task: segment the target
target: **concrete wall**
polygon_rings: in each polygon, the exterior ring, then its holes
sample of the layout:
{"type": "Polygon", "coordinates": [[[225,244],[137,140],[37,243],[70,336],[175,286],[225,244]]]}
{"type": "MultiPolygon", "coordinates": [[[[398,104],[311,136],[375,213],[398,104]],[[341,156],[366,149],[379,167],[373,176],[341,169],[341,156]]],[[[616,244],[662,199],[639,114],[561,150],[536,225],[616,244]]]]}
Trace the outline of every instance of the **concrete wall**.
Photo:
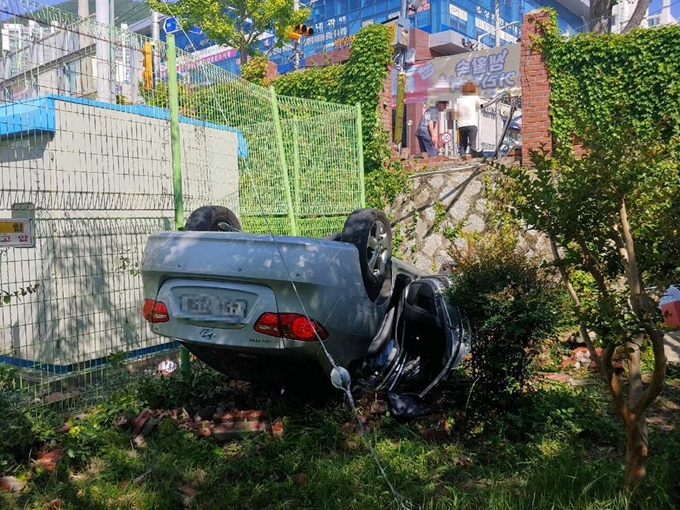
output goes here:
{"type": "MultiPolygon", "coordinates": [[[[45,133],[0,141],[0,217],[10,217],[12,204],[32,201],[36,207],[36,248],[12,248],[0,252],[0,289],[11,292],[37,283],[38,291],[0,307],[0,346],[0,360],[15,362],[19,359],[51,364],[56,371],[66,370],[72,364],[107,356],[114,352],[148,349],[167,341],[150,334],[141,316],[141,282],[138,266],[147,236],[154,232],[172,228],[173,208],[172,164],[169,121],[70,101],[56,100],[55,105],[56,129],[54,133],[45,133]]],[[[180,127],[185,215],[198,207],[211,204],[224,205],[238,211],[238,181],[237,136],[235,132],[183,123],[180,127]]]]}

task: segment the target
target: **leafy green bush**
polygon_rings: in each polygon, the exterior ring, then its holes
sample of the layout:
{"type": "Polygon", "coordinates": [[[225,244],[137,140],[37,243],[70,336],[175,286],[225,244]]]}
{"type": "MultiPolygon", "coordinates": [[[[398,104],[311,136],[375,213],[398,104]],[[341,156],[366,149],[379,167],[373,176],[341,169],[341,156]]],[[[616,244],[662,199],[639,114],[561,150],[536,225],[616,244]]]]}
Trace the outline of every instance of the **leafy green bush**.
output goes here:
{"type": "Polygon", "coordinates": [[[189,379],[185,378],[178,370],[167,376],[158,376],[146,377],[140,380],[137,391],[137,396],[141,402],[153,408],[164,409],[181,406],[194,407],[211,395],[227,378],[199,361],[192,361],[189,379]]]}
{"type": "Polygon", "coordinates": [[[44,443],[54,436],[59,419],[56,415],[48,410],[38,410],[25,407],[19,399],[17,393],[0,389],[0,431],[0,474],[8,472],[16,465],[29,459],[32,449],[44,443]]]}
{"type": "Polygon", "coordinates": [[[244,79],[261,86],[266,86],[265,79],[269,64],[269,61],[267,57],[261,55],[252,57],[246,62],[241,65],[241,74],[244,79]]]}
{"type": "Polygon", "coordinates": [[[384,210],[387,203],[393,202],[399,194],[408,193],[411,189],[406,170],[400,162],[394,162],[388,167],[381,167],[368,174],[365,179],[366,197],[367,206],[370,207],[384,210]]]}
{"type": "Polygon", "coordinates": [[[341,102],[341,93],[343,66],[339,65],[329,65],[331,66],[320,68],[310,68],[303,71],[288,74],[277,77],[271,82],[278,94],[287,96],[331,102],[341,102]]]}
{"type": "Polygon", "coordinates": [[[456,259],[458,268],[450,294],[451,300],[466,310],[473,332],[471,367],[475,381],[472,395],[477,409],[502,408],[515,404],[525,389],[532,374],[532,363],[545,339],[555,334],[564,318],[564,292],[552,274],[543,269],[539,263],[517,249],[517,239],[512,230],[503,227],[497,230],[488,230],[477,236],[469,237],[467,250],[458,253],[456,259]]]}
{"type": "Polygon", "coordinates": [[[13,405],[8,394],[4,393],[0,393],[0,407],[3,411],[0,414],[0,429],[3,433],[0,437],[0,472],[7,470],[15,464],[16,460],[25,457],[35,442],[35,437],[33,433],[30,421],[25,413],[13,405]]]}
{"type": "MultiPolygon", "coordinates": [[[[644,280],[650,285],[662,282],[666,284],[680,279],[680,199],[677,163],[671,156],[678,150],[677,137],[680,115],[680,27],[673,25],[609,35],[586,33],[564,39],[557,25],[557,15],[553,12],[550,18],[542,24],[545,35],[536,41],[544,56],[550,77],[550,112],[555,156],[566,168],[575,166],[571,160],[572,146],[575,142],[583,144],[587,152],[600,151],[594,165],[613,166],[602,160],[602,155],[621,161],[620,166],[630,165],[637,159],[619,153],[639,143],[647,153],[643,159],[645,170],[632,172],[643,177],[635,186],[648,200],[631,199],[627,201],[635,232],[636,254],[640,267],[645,268],[644,280]],[[663,157],[653,157],[659,146],[663,157]],[[662,172],[666,174],[662,179],[653,178],[662,172]]],[[[586,206],[588,199],[603,202],[603,193],[599,192],[581,200],[586,206]]],[[[615,173],[623,181],[623,172],[617,168],[615,173]]],[[[630,188],[631,181],[620,189],[630,188]]]]}
{"type": "Polygon", "coordinates": [[[592,387],[571,388],[565,385],[553,383],[542,387],[531,393],[517,408],[509,410],[499,417],[495,425],[496,432],[510,440],[536,440],[543,438],[570,441],[577,437],[596,439],[600,445],[618,446],[621,441],[620,422],[613,414],[607,400],[607,395],[601,386],[592,387]]]}

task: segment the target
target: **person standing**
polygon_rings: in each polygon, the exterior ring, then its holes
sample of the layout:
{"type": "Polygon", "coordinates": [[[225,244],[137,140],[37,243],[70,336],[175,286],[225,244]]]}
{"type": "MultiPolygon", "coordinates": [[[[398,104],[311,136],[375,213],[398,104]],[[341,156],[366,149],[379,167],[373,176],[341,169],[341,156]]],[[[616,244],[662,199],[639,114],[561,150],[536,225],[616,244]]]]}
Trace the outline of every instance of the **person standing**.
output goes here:
{"type": "Polygon", "coordinates": [[[421,154],[427,152],[430,158],[438,155],[437,146],[437,133],[436,128],[438,120],[438,113],[446,109],[447,102],[439,101],[436,108],[427,108],[424,112],[415,134],[418,141],[421,154]]]}
{"type": "Polygon", "coordinates": [[[477,151],[478,117],[478,111],[484,107],[482,100],[478,93],[476,83],[469,81],[462,86],[462,96],[456,100],[456,105],[455,112],[458,123],[459,147],[459,154],[464,157],[469,146],[471,155],[476,158],[479,155],[477,151]]]}

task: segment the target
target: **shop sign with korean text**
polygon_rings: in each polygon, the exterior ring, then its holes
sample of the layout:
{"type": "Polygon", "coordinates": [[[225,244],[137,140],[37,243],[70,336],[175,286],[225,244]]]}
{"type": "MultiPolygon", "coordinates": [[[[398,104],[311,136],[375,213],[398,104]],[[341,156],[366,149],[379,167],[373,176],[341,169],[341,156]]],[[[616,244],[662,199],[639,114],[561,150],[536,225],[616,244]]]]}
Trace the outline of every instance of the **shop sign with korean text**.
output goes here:
{"type": "MultiPolygon", "coordinates": [[[[406,73],[405,103],[420,103],[428,100],[428,93],[435,89],[440,89],[453,92],[458,91],[465,82],[472,81],[477,84],[483,96],[490,96],[502,90],[514,89],[520,86],[519,64],[520,60],[520,44],[513,44],[485,50],[470,52],[444,57],[435,58],[429,61],[411,66],[406,73]]],[[[396,91],[396,72],[394,74],[393,91],[396,91]]]]}

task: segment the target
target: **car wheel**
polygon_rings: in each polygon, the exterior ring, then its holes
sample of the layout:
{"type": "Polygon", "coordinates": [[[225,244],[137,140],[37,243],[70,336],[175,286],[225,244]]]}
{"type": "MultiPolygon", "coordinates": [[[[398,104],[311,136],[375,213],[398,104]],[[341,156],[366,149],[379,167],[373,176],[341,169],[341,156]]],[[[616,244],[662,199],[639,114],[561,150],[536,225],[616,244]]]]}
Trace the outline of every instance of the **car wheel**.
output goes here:
{"type": "Polygon", "coordinates": [[[186,223],[184,230],[191,231],[215,231],[232,232],[241,230],[241,224],[236,214],[228,208],[219,206],[206,206],[193,211],[186,223]]]}
{"type": "Polygon", "coordinates": [[[375,209],[360,209],[351,213],[345,223],[342,234],[342,241],[354,244],[358,249],[362,276],[365,288],[370,299],[375,302],[382,293],[384,285],[391,285],[391,265],[392,237],[390,224],[385,214],[375,209]]]}

